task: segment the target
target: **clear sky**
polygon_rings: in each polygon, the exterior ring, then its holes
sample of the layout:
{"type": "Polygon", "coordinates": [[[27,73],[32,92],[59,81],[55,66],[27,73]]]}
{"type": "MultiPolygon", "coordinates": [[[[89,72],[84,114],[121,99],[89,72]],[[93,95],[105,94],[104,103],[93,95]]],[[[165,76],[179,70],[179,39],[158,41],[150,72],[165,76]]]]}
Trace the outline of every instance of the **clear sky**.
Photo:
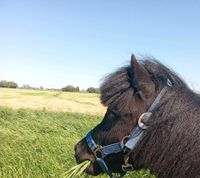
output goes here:
{"type": "Polygon", "coordinates": [[[16,82],[20,85],[27,84],[37,87],[42,86],[50,88],[60,88],[70,84],[84,88],[92,86],[98,87],[103,77],[117,68],[128,63],[132,52],[138,56],[145,55],[149,55],[153,56],[172,68],[184,78],[193,89],[200,90],[200,1],[196,0],[170,0],[166,1],[156,0],[63,0],[0,0],[0,80],[11,80],[16,82]]]}

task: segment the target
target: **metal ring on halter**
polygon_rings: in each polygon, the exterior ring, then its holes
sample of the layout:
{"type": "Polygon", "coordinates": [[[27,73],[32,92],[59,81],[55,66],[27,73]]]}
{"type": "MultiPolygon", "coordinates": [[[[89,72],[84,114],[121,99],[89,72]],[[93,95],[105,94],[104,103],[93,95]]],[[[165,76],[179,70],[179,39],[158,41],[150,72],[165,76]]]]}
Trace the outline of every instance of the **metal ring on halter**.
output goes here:
{"type": "Polygon", "coordinates": [[[144,113],[139,117],[138,121],[138,125],[140,128],[146,130],[144,129],[148,129],[148,126],[145,125],[145,121],[148,121],[149,119],[152,115],[152,113],[150,112],[146,112],[144,113]]]}
{"type": "Polygon", "coordinates": [[[130,136],[128,135],[129,136],[124,136],[121,141],[121,143],[120,141],[121,145],[125,145],[125,144],[127,140],[127,138],[128,140],[130,136]]]}
{"type": "Polygon", "coordinates": [[[98,144],[96,148],[93,152],[95,156],[95,157],[99,158],[103,158],[102,149],[101,151],[102,147],[99,145],[98,144]]]}

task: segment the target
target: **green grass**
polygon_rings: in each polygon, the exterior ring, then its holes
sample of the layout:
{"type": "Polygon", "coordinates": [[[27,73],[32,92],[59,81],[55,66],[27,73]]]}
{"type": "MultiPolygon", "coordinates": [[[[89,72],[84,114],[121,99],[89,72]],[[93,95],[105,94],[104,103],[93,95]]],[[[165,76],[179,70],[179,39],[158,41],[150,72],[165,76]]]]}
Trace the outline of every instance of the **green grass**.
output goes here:
{"type": "MultiPolygon", "coordinates": [[[[3,108],[0,108],[0,177],[5,178],[64,178],[68,170],[72,167],[76,165],[74,158],[74,153],[73,149],[76,142],[79,140],[92,128],[101,120],[102,116],[97,116],[84,114],[63,112],[56,112],[40,111],[28,109],[20,109],[16,110],[3,108]]],[[[142,171],[132,173],[125,177],[139,178],[152,177],[148,171],[142,171]]],[[[108,176],[97,176],[100,178],[105,178],[108,176]]]]}

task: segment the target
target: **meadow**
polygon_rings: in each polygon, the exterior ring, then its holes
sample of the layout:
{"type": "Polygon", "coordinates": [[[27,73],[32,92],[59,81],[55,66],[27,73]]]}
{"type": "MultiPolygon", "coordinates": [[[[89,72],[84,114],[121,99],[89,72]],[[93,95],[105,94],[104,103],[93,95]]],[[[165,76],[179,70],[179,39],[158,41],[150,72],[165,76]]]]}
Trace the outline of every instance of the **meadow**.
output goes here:
{"type": "Polygon", "coordinates": [[[105,107],[103,107],[100,103],[99,96],[98,94],[80,93],[67,92],[55,91],[35,90],[17,89],[12,89],[0,88],[0,107],[7,107],[15,109],[24,108],[32,109],[37,110],[42,110],[64,112],[77,112],[87,114],[96,115],[103,114],[105,111],[105,107]]]}
{"type": "MultiPolygon", "coordinates": [[[[95,94],[81,93],[66,93],[54,91],[42,91],[15,89],[0,89],[0,178],[65,178],[68,170],[76,164],[74,158],[74,153],[73,149],[76,142],[82,138],[88,131],[101,121],[106,108],[102,107],[99,101],[99,95],[95,94]]],[[[148,171],[143,170],[131,173],[125,176],[127,178],[154,178],[148,171]]],[[[101,175],[97,178],[105,178],[108,176],[101,175]]]]}

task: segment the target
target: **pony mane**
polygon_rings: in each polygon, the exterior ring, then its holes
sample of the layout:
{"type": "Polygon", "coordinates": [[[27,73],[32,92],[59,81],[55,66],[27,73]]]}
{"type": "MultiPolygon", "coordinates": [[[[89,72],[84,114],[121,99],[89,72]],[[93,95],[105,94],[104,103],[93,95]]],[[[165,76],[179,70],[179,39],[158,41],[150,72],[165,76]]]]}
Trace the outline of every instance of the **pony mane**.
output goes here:
{"type": "Polygon", "coordinates": [[[169,80],[170,80],[173,86],[176,87],[184,87],[188,88],[187,84],[185,82],[178,74],[168,67],[167,67],[161,63],[157,60],[153,58],[147,58],[145,59],[140,61],[140,64],[145,67],[145,68],[149,73],[151,78],[154,82],[155,84],[160,86],[161,85],[166,85],[168,79],[169,80]]]}
{"type": "MultiPolygon", "coordinates": [[[[106,77],[100,87],[101,99],[101,103],[106,106],[110,108],[114,109],[120,112],[129,112],[131,111],[130,107],[131,103],[137,99],[136,95],[135,94],[135,87],[133,82],[134,80],[132,75],[131,74],[131,70],[132,70],[130,65],[121,68],[116,71],[117,72],[112,73],[106,77]]],[[[155,84],[157,90],[161,89],[166,84],[169,79],[174,87],[183,87],[188,88],[186,84],[174,71],[160,63],[160,62],[153,58],[145,58],[139,61],[138,61],[140,65],[144,67],[148,72],[152,80],[155,84]]]]}

